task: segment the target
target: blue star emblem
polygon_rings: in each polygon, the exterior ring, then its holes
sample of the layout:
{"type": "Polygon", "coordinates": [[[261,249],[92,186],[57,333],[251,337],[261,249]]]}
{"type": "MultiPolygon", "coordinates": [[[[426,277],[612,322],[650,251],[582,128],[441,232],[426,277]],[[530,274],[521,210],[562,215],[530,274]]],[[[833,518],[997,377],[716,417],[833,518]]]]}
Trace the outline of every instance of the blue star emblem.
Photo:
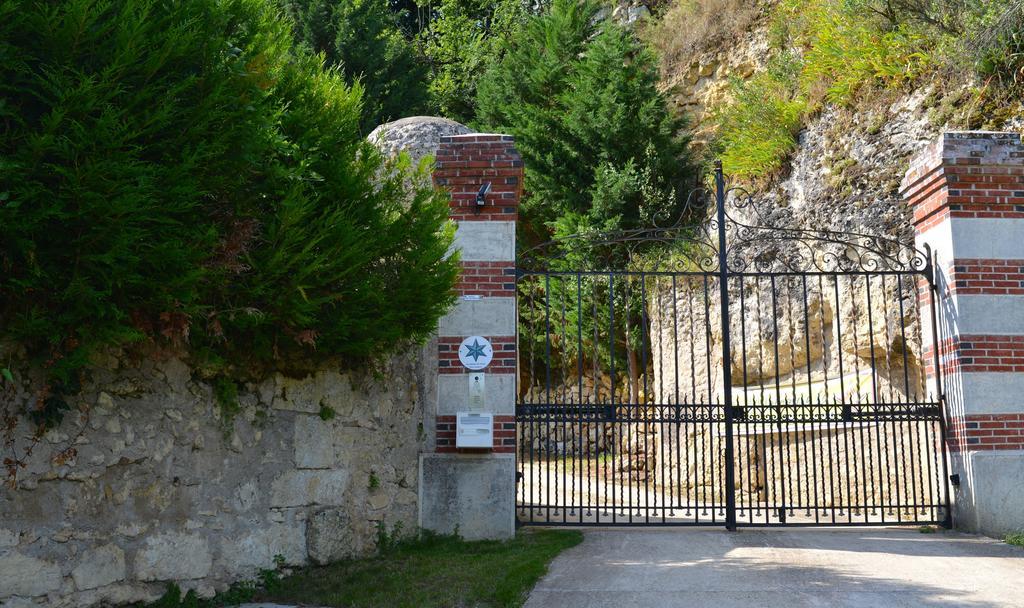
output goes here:
{"type": "Polygon", "coordinates": [[[474,340],[473,344],[467,344],[466,347],[467,350],[466,357],[472,357],[475,363],[481,358],[486,356],[484,350],[485,346],[478,341],[480,340],[474,340]]]}

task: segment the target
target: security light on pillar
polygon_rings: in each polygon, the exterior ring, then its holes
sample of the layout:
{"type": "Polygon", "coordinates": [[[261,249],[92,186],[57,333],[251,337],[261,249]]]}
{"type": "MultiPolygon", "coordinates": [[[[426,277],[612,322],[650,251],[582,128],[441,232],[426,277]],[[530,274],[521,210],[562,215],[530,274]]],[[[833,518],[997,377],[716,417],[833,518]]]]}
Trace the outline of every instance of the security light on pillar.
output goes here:
{"type": "Polygon", "coordinates": [[[476,211],[479,213],[486,203],[486,195],[490,192],[492,185],[489,181],[482,184],[476,196],[476,211]]]}

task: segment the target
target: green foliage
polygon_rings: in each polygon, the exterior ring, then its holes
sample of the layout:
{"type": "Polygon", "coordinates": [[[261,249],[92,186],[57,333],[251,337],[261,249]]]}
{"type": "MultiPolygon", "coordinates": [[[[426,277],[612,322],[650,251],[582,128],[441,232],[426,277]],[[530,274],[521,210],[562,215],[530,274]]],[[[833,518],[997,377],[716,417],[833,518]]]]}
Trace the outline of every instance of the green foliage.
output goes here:
{"type": "Polygon", "coordinates": [[[538,530],[531,532],[520,532],[510,541],[465,541],[455,537],[424,533],[407,538],[372,558],[343,561],[323,567],[306,568],[282,580],[276,591],[259,595],[258,600],[277,603],[324,606],[410,608],[436,608],[458,606],[509,608],[522,606],[529,592],[545,573],[551,560],[561,552],[581,542],[582,533],[571,530],[538,530]]]}
{"type": "Polygon", "coordinates": [[[1020,547],[1024,547],[1024,532],[1018,532],[1014,533],[1010,533],[1005,536],[1005,542],[1011,545],[1020,547]]]}
{"type": "Polygon", "coordinates": [[[336,411],[332,407],[325,405],[321,405],[318,413],[321,420],[326,421],[333,420],[336,416],[336,411]]]}
{"type": "Polygon", "coordinates": [[[235,381],[227,377],[219,376],[213,382],[213,388],[214,398],[220,409],[221,422],[226,434],[230,434],[233,424],[234,419],[241,410],[238,398],[238,388],[235,381]]]}
{"type": "Polygon", "coordinates": [[[405,340],[425,338],[451,302],[458,263],[447,254],[452,237],[445,197],[430,186],[425,166],[413,169],[404,157],[390,164],[362,138],[359,125],[363,90],[321,66],[319,59],[293,51],[289,25],[262,0],[187,0],[171,4],[154,0],[73,0],[55,4],[0,0],[0,188],[6,195],[0,206],[0,338],[21,343],[48,374],[47,398],[30,413],[39,424],[52,425],[68,407],[62,396],[78,391],[79,371],[99,349],[139,342],[181,347],[218,362],[225,375],[294,358],[341,356],[353,362],[384,354],[405,340]]]}
{"type": "Polygon", "coordinates": [[[329,65],[338,66],[350,84],[359,81],[365,89],[361,127],[364,133],[387,121],[429,112],[427,65],[415,46],[400,30],[399,23],[406,18],[404,11],[393,12],[387,0],[281,0],[296,23],[295,35],[301,45],[325,56],[329,65]]]}
{"type": "Polygon", "coordinates": [[[935,45],[920,20],[901,20],[910,12],[909,3],[894,3],[904,7],[891,13],[893,22],[883,16],[891,3],[879,8],[870,0],[784,0],[776,9],[772,25],[773,56],[766,70],[745,81],[734,80],[732,100],[712,113],[717,133],[714,149],[721,159],[726,173],[742,179],[753,179],[773,174],[780,170],[797,143],[797,135],[807,115],[817,110],[821,101],[844,105],[852,103],[865,88],[902,86],[916,79],[935,65],[931,52],[935,45]]]}
{"type": "Polygon", "coordinates": [[[495,3],[478,0],[441,0],[427,26],[418,37],[430,66],[429,90],[432,102],[442,115],[463,122],[470,122],[476,117],[476,86],[481,76],[502,54],[504,46],[511,36],[520,29],[530,15],[545,5],[546,1],[535,3],[518,0],[499,0],[495,3]]]}
{"type": "MultiPolygon", "coordinates": [[[[376,533],[376,548],[379,553],[384,554],[412,541],[416,538],[415,534],[408,537],[404,534],[404,524],[400,521],[395,523],[391,530],[389,531],[386,523],[382,520],[377,522],[376,533]]],[[[376,479],[375,476],[371,476],[371,486],[372,480],[376,479]]],[[[370,487],[371,490],[376,488],[370,487]]]]}
{"type": "Polygon", "coordinates": [[[643,225],[656,215],[670,215],[685,196],[684,187],[693,174],[686,158],[686,140],[680,136],[683,125],[669,113],[664,96],[657,89],[656,58],[626,30],[612,21],[596,21],[598,5],[594,3],[557,0],[548,13],[534,18],[511,39],[505,56],[482,77],[478,90],[479,120],[486,127],[514,134],[526,168],[525,190],[530,193],[522,208],[532,224],[563,232],[578,232],[581,228],[607,230],[643,225]]]}
{"type": "Polygon", "coordinates": [[[973,61],[973,66],[980,76],[986,79],[993,79],[1007,87],[1018,87],[1024,84],[1024,3],[1014,0],[999,0],[974,6],[972,10],[967,12],[965,18],[966,34],[965,38],[968,42],[965,49],[966,53],[973,61]]]}
{"type": "Polygon", "coordinates": [[[371,471],[368,480],[368,490],[372,491],[380,488],[381,484],[379,477],[375,473],[371,471]]]}
{"type": "Polygon", "coordinates": [[[734,95],[732,102],[719,109],[713,118],[718,126],[716,146],[725,174],[738,178],[749,179],[777,172],[797,143],[797,137],[807,105],[806,98],[797,91],[796,79],[800,65],[799,59],[784,53],[773,60],[768,69],[745,81],[735,80],[732,84],[734,95]]]}
{"type": "Polygon", "coordinates": [[[849,104],[860,87],[878,84],[885,86],[897,86],[916,79],[932,63],[927,53],[927,37],[913,24],[900,22],[887,27],[881,27],[877,20],[866,17],[858,2],[837,3],[832,0],[786,0],[778,17],[788,22],[792,28],[794,42],[804,48],[801,81],[806,92],[822,83],[830,103],[849,104]]]}
{"type": "MultiPolygon", "coordinates": [[[[598,20],[598,3],[556,0],[548,13],[530,20],[508,43],[505,55],[482,77],[478,89],[479,119],[486,128],[513,134],[524,160],[526,200],[521,205],[527,229],[523,239],[527,243],[554,237],[562,239],[560,255],[552,263],[557,268],[579,269],[597,257],[619,256],[609,261],[615,268],[629,264],[622,251],[596,251],[587,236],[651,225],[656,217],[663,222],[680,215],[694,174],[687,157],[681,122],[669,113],[664,96],[658,91],[656,57],[626,29],[610,20],[598,20]]],[[[529,300],[566,301],[573,310],[578,299],[602,308],[615,299],[617,310],[626,310],[610,328],[609,315],[598,312],[567,320],[581,325],[588,358],[605,363],[618,351],[624,352],[632,379],[639,374],[634,355],[640,343],[642,317],[639,293],[622,284],[614,285],[589,280],[580,283],[559,281],[550,284],[522,281],[522,296],[529,300]]],[[[520,334],[528,352],[543,352],[548,338],[546,320],[535,317],[540,309],[524,309],[520,334]]],[[[566,354],[576,346],[564,339],[557,348],[566,354]]]]}
{"type": "Polygon", "coordinates": [[[275,567],[271,569],[260,569],[256,580],[234,583],[226,591],[216,594],[213,598],[201,599],[192,589],[183,595],[179,586],[170,582],[164,595],[154,602],[145,604],[143,608],[219,608],[227,606],[234,606],[254,600],[259,593],[272,592],[277,589],[281,580],[281,570],[285,565],[285,558],[278,553],[274,558],[275,567]]]}

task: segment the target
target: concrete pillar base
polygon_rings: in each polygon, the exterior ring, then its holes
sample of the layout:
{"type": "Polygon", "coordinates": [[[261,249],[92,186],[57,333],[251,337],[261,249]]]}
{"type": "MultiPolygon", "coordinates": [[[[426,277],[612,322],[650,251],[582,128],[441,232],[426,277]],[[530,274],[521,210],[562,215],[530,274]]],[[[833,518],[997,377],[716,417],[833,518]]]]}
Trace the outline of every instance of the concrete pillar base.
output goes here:
{"type": "Polygon", "coordinates": [[[513,454],[476,455],[460,454],[422,454],[420,458],[420,474],[419,485],[421,493],[419,516],[419,527],[445,534],[457,533],[467,540],[512,538],[515,531],[515,458],[513,454]]]}

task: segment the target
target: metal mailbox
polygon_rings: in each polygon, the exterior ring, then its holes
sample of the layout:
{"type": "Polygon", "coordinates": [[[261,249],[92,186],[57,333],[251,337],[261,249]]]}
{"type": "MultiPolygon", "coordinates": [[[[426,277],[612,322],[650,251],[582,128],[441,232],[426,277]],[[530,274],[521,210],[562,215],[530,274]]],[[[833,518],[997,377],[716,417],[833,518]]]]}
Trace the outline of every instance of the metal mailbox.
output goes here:
{"type": "Polygon", "coordinates": [[[456,435],[456,448],[493,448],[493,414],[482,412],[458,412],[457,416],[456,435]]]}

